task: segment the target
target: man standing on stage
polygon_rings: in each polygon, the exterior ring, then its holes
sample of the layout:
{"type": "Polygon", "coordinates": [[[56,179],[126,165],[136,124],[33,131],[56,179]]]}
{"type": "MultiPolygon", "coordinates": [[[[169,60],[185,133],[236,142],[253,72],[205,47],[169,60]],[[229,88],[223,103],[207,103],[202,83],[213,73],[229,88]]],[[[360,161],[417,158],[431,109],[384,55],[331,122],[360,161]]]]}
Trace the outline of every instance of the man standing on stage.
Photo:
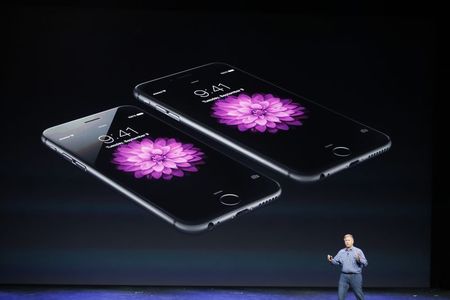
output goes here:
{"type": "Polygon", "coordinates": [[[362,268],[367,266],[368,262],[364,255],[362,250],[353,246],[354,242],[353,236],[347,233],[344,237],[345,248],[340,250],[335,257],[328,255],[327,257],[328,261],[335,265],[341,265],[341,272],[339,282],[338,294],[339,300],[345,300],[349,287],[351,287],[355,295],[358,300],[363,300],[364,296],[362,288],[362,268]]]}

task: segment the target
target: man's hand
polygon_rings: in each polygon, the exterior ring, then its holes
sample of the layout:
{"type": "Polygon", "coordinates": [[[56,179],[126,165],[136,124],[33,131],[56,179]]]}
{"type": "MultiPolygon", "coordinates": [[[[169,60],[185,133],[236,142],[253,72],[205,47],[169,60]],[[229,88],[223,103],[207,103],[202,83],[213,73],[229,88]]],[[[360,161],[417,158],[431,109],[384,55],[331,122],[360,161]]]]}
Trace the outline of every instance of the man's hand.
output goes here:
{"type": "Polygon", "coordinates": [[[355,257],[356,260],[359,264],[360,261],[360,257],[361,259],[360,253],[357,253],[355,257]]]}
{"type": "Polygon", "coordinates": [[[329,255],[327,255],[327,258],[329,262],[331,262],[333,258],[333,256],[329,255]]]}

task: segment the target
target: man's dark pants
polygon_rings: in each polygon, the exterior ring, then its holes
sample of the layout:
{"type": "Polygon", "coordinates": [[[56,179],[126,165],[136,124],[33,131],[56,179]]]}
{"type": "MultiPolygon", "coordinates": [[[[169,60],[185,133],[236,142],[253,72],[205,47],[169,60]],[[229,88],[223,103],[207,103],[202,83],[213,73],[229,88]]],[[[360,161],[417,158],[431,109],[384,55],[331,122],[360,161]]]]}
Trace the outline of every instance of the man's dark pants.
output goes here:
{"type": "Polygon", "coordinates": [[[362,274],[360,273],[341,273],[340,277],[339,282],[338,294],[339,300],[344,300],[346,297],[349,287],[351,287],[355,295],[358,300],[364,300],[364,296],[362,288],[362,274]]]}

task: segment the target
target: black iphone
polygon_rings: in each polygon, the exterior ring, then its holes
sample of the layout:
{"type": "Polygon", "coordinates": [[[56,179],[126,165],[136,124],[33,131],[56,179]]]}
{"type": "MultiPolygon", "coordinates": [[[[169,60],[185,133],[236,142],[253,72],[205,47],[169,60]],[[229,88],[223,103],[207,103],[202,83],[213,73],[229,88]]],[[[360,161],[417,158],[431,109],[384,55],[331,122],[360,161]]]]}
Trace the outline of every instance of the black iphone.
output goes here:
{"type": "Polygon", "coordinates": [[[136,86],[134,90],[135,97],[155,109],[195,129],[282,174],[299,181],[315,181],[379,154],[389,148],[391,144],[390,138],[384,133],[324,107],[316,103],[232,66],[222,63],[212,63],[142,83],[136,86]]]}
{"type": "Polygon", "coordinates": [[[83,170],[94,175],[163,219],[185,232],[200,232],[257,207],[279,196],[281,192],[278,183],[244,166],[191,137],[153,117],[139,108],[132,106],[120,106],[47,129],[42,133],[42,141],[49,147],[83,170]]]}

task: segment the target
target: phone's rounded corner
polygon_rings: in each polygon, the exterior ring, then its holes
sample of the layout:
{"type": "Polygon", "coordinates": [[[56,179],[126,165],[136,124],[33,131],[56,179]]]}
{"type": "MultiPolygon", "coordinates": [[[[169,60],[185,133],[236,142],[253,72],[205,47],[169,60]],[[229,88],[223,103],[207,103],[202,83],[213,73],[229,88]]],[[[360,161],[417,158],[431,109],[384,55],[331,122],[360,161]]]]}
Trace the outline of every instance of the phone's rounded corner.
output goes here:
{"type": "Polygon", "coordinates": [[[282,193],[283,192],[281,184],[277,181],[272,179],[272,180],[275,184],[276,185],[276,189],[274,193],[273,192],[272,197],[279,197],[282,193]]]}
{"type": "Polygon", "coordinates": [[[136,85],[133,89],[133,94],[134,98],[139,99],[140,94],[141,96],[140,86],[145,83],[140,83],[136,85]]]}
{"type": "Polygon", "coordinates": [[[184,233],[193,234],[199,234],[207,231],[212,229],[215,225],[213,221],[205,223],[193,224],[189,223],[180,221],[181,220],[177,220],[173,222],[173,224],[176,229],[184,233]]]}
{"type": "Polygon", "coordinates": [[[379,147],[382,147],[387,149],[391,147],[392,143],[392,140],[390,136],[384,132],[374,129],[372,129],[382,137],[380,143],[379,147]]]}
{"type": "Polygon", "coordinates": [[[46,144],[49,140],[49,138],[52,134],[52,132],[56,126],[54,127],[50,127],[42,131],[40,138],[43,143],[46,144]]]}
{"type": "Polygon", "coordinates": [[[41,134],[40,138],[42,143],[47,144],[48,138],[46,136],[46,131],[47,133],[49,129],[45,129],[41,134]]]}
{"type": "Polygon", "coordinates": [[[392,146],[392,140],[390,136],[382,132],[380,133],[385,137],[386,141],[384,145],[384,148],[387,150],[391,148],[392,146]]]}
{"type": "Polygon", "coordinates": [[[143,93],[143,86],[152,81],[152,80],[148,81],[141,82],[135,85],[133,89],[133,96],[138,99],[139,99],[140,95],[141,97],[143,93]]]}
{"type": "Polygon", "coordinates": [[[225,62],[221,61],[214,61],[210,62],[204,65],[205,66],[220,65],[228,67],[232,67],[231,65],[225,62]]]}
{"type": "Polygon", "coordinates": [[[125,104],[123,105],[118,106],[114,109],[118,109],[116,110],[123,108],[129,108],[141,110],[142,109],[134,105],[129,104],[125,104]]]}
{"type": "Polygon", "coordinates": [[[314,182],[318,181],[324,177],[322,174],[323,173],[306,173],[300,172],[293,170],[289,170],[288,173],[288,177],[293,180],[299,182],[306,182],[304,183],[310,182],[314,182]]]}

